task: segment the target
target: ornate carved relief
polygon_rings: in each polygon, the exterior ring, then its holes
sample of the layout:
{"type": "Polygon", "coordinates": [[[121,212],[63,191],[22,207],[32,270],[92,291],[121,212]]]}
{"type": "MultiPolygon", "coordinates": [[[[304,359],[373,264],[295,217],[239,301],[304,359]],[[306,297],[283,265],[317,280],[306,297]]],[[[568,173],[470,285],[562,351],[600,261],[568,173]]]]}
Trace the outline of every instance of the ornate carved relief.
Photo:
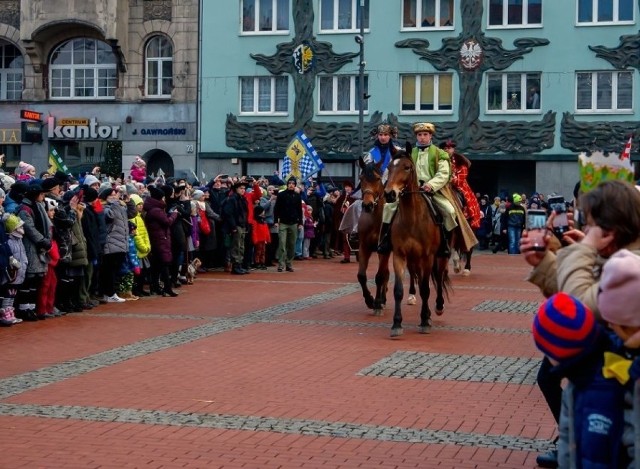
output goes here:
{"type": "Polygon", "coordinates": [[[144,9],[143,12],[143,17],[144,21],[157,20],[161,20],[172,21],[172,0],[145,0],[143,4],[144,9]]]}
{"type": "MultiPolygon", "coordinates": [[[[624,144],[628,139],[630,134],[640,135],[640,121],[623,121],[579,122],[575,120],[575,116],[568,112],[564,112],[561,124],[561,143],[562,147],[578,152],[585,151],[601,150],[605,152],[620,152],[624,144]]],[[[640,145],[637,138],[632,145],[632,153],[636,153],[640,152],[640,145]]]]}
{"type": "Polygon", "coordinates": [[[629,67],[633,67],[640,70],[640,33],[632,35],[624,35],[620,37],[620,45],[614,48],[609,48],[601,45],[597,46],[589,46],[589,49],[596,53],[596,56],[607,61],[615,67],[619,69],[623,69],[629,67]]]}
{"type": "Polygon", "coordinates": [[[11,26],[16,29],[20,29],[20,0],[0,0],[0,23],[6,24],[11,26]]]}

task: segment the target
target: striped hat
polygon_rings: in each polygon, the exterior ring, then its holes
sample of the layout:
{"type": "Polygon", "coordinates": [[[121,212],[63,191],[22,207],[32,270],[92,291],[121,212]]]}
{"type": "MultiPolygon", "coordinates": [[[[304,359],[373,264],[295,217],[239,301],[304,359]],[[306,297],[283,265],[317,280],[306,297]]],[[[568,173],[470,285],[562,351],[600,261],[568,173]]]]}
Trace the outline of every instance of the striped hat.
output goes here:
{"type": "Polygon", "coordinates": [[[596,341],[599,331],[594,315],[591,310],[575,298],[565,293],[560,292],[547,299],[540,307],[534,319],[532,329],[535,344],[545,355],[557,361],[562,361],[576,356],[588,348],[596,341]]]}

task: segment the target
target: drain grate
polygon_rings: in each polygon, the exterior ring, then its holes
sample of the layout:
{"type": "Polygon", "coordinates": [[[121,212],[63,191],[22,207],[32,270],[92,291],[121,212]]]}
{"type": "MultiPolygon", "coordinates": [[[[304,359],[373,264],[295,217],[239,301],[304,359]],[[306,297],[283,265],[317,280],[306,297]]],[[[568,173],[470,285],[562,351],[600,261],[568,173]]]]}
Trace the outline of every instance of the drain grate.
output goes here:
{"type": "Polygon", "coordinates": [[[360,371],[357,375],[413,379],[447,380],[494,383],[522,384],[535,385],[540,359],[478,355],[460,355],[399,351],[360,371]]]}

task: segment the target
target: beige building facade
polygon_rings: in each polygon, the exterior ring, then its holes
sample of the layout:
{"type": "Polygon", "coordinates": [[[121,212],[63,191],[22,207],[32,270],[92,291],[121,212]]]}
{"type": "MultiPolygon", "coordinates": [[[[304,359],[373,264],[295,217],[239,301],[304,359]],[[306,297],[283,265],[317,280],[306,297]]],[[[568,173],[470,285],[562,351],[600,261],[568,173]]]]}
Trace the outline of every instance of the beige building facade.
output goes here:
{"type": "Polygon", "coordinates": [[[196,169],[199,0],[0,0],[0,101],[3,111],[0,115],[0,152],[7,154],[6,169],[10,171],[21,160],[31,162],[40,170],[48,169],[51,155],[57,155],[72,174],[86,171],[97,165],[111,164],[120,157],[120,167],[126,175],[134,157],[139,154],[147,161],[150,174],[162,170],[165,175],[188,175],[196,169]],[[25,134],[21,110],[41,112],[42,142],[33,132],[25,134]]]}

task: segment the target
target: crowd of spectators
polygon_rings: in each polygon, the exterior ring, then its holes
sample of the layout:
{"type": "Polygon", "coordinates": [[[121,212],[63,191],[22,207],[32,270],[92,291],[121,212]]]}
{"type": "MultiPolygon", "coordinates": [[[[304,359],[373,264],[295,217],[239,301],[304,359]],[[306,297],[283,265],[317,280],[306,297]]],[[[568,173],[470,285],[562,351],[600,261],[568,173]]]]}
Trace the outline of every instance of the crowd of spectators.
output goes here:
{"type": "Polygon", "coordinates": [[[99,167],[77,178],[60,171],[38,173],[33,165],[21,161],[13,174],[0,173],[0,303],[0,326],[10,326],[25,321],[36,321],[91,309],[105,303],[122,303],[153,295],[168,297],[178,296],[176,289],[192,281],[195,273],[219,270],[243,276],[254,270],[293,271],[293,261],[322,257],[328,259],[343,253],[344,237],[337,232],[340,211],[333,208],[342,195],[339,188],[291,178],[285,183],[276,175],[261,177],[219,175],[206,182],[169,177],[152,178],[147,175],[144,159],[137,157],[125,178],[115,178],[101,174],[99,167]],[[299,209],[292,218],[278,201],[278,196],[290,191],[299,202],[299,209]],[[290,226],[288,243],[279,242],[285,221],[290,226]]]}

